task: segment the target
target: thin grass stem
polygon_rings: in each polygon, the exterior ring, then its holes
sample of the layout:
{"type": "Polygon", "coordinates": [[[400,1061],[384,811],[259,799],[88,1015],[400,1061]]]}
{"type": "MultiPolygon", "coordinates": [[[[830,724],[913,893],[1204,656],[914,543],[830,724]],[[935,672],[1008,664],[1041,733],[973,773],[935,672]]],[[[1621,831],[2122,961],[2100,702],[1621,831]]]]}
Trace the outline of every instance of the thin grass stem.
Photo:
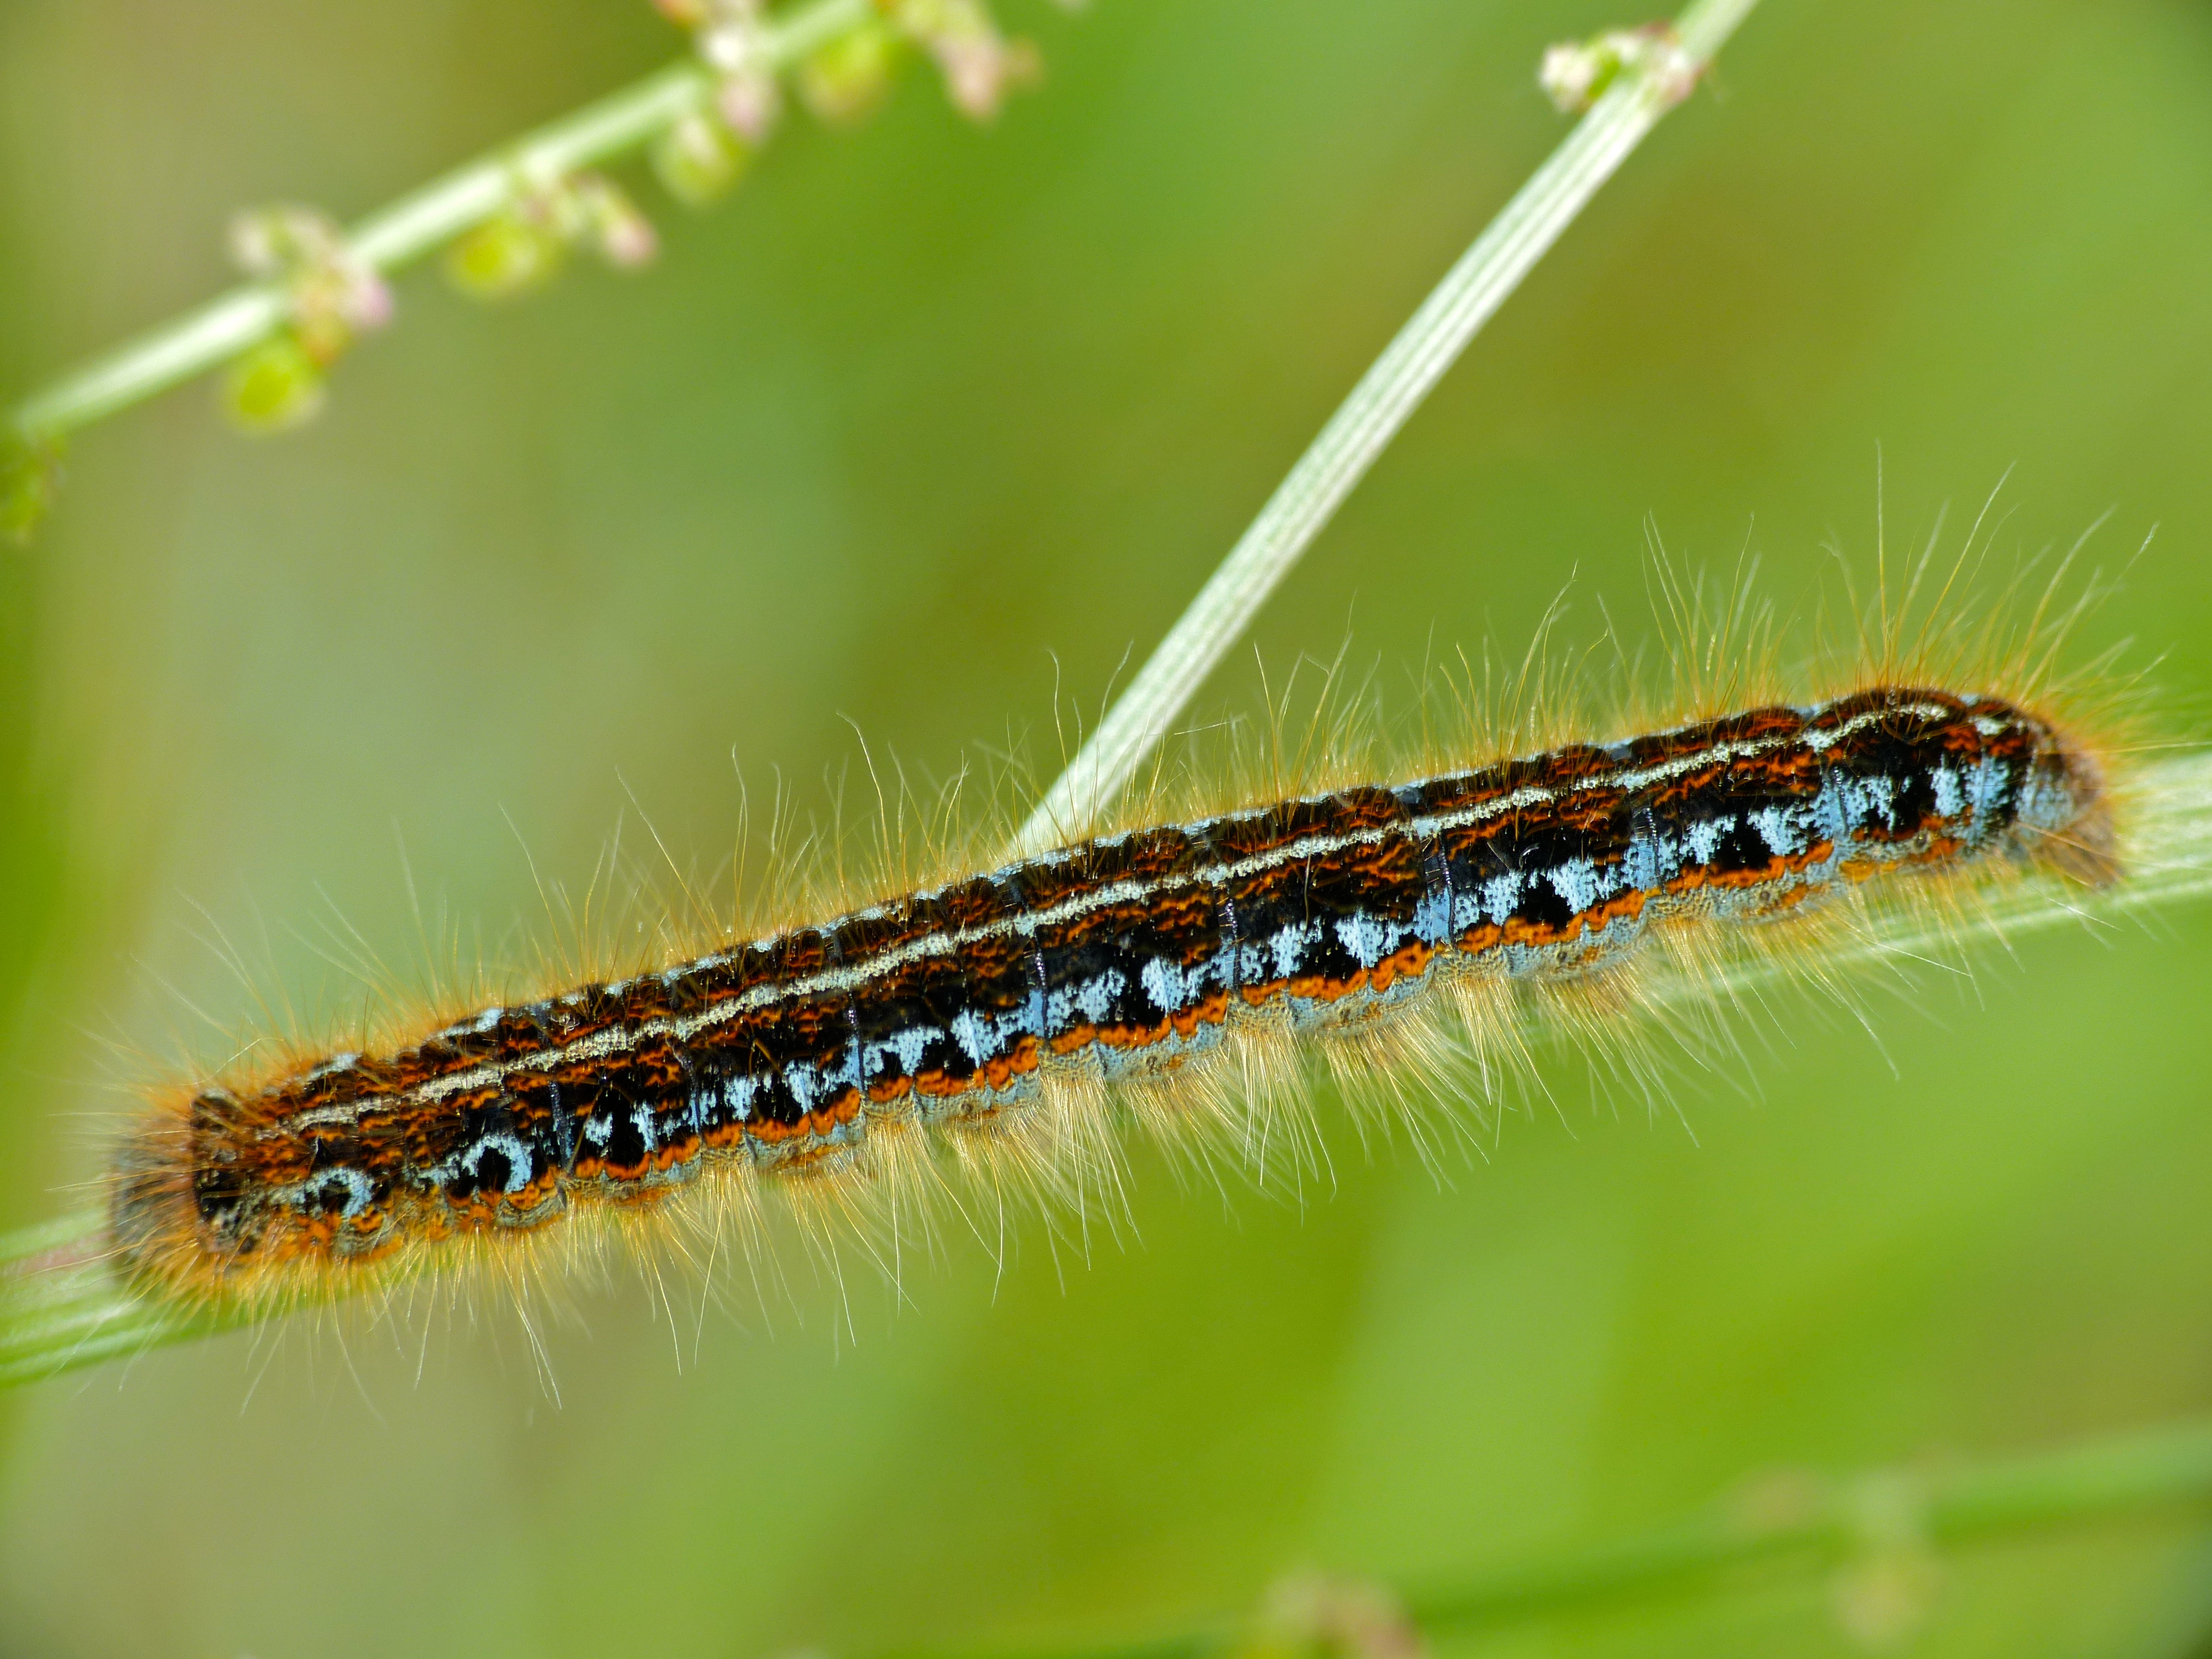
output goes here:
{"type": "MultiPolygon", "coordinates": [[[[1939,1468],[1877,1469],[1833,1480],[1784,1474],[1751,1482],[1734,1495],[1674,1521],[1608,1543],[1546,1553],[1455,1582],[1413,1589],[1401,1600],[1409,1620],[1429,1638],[1462,1635],[1712,1586],[1748,1569],[1806,1573],[1838,1568],[1899,1547],[1929,1552],[2212,1503],[2212,1423],[2189,1422],[2142,1434],[2091,1440],[2050,1452],[1939,1468]]],[[[1229,1620],[1121,1644],[978,1651],[939,1650],[930,1659],[1202,1659],[1237,1650],[1241,1626],[1229,1620]]]]}
{"type": "Polygon", "coordinates": [[[1449,270],[1352,390],[1018,832],[1016,855],[1031,855],[1080,837],[1114,801],[1279,584],[1471,340],[1664,114],[1675,106],[1757,0],[1696,0],[1676,20],[1680,54],[1663,67],[1632,66],[1625,70],[1449,270]]]}

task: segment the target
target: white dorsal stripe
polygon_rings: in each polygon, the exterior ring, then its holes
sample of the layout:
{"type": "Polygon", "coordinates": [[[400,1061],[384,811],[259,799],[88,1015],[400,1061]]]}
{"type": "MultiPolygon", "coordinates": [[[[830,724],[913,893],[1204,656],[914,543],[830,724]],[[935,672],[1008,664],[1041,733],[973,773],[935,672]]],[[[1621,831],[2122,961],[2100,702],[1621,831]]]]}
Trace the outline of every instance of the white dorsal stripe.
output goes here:
{"type": "MultiPolygon", "coordinates": [[[[694,1014],[613,1024],[564,1044],[510,1060],[489,1062],[434,1079],[396,1094],[305,1111],[283,1121],[288,1128],[353,1121],[362,1110],[431,1103],[497,1084],[507,1078],[618,1055],[658,1036],[682,1042],[769,1004],[825,992],[852,991],[925,957],[948,955],[984,940],[1036,933],[1102,908],[1200,884],[1224,885],[1291,863],[1411,835],[1424,840],[1586,791],[1641,789],[1714,766],[1800,744],[1820,755],[1868,726],[1902,716],[1948,721],[1961,712],[1941,704],[1917,702],[1863,711],[1831,731],[1805,731],[1755,740],[1716,743],[1691,754],[1644,766],[1626,767],[1578,781],[1563,792],[1531,785],[1464,808],[1345,834],[1316,833],[1243,860],[1212,865],[1154,880],[1116,882],[1039,909],[960,930],[942,930],[907,941],[862,963],[836,966],[754,987],[694,1014]]],[[[744,949],[769,950],[779,941],[771,937],[698,958],[678,971],[706,970],[730,961],[744,949]]],[[[507,1010],[493,1007],[454,1028],[489,1030],[507,1010]]],[[[822,924],[825,933],[850,920],[887,914],[878,906],[822,924]]],[[[1401,788],[1416,788],[1464,773],[1415,780],[1401,788]]],[[[986,874],[1001,876],[1024,867],[1018,863],[986,874]]],[[[1200,824],[1178,826],[1198,841],[1200,824]]]]}

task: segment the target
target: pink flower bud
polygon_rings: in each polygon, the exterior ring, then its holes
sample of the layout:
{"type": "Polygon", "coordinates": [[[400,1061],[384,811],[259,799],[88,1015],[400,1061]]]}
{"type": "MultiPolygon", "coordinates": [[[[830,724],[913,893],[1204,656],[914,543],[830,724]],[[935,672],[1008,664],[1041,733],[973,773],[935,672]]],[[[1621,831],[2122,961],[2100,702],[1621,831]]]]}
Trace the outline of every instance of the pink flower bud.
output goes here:
{"type": "Polygon", "coordinates": [[[249,274],[283,286],[289,295],[295,343],[319,363],[328,363],[342,354],[356,333],[385,326],[393,313],[392,295],[380,274],[353,255],[340,228],[326,216],[305,207],[282,205],[242,212],[232,221],[228,237],[234,258],[249,274]]]}
{"type": "Polygon", "coordinates": [[[730,130],[749,144],[757,146],[765,140],[781,116],[782,103],[781,89],[774,76],[763,71],[748,70],[730,75],[720,82],[715,93],[717,110],[730,130]]]}
{"type": "Polygon", "coordinates": [[[577,212],[578,229],[571,234],[573,240],[590,239],[602,257],[618,269],[634,270],[651,262],[658,253],[658,237],[650,222],[618,185],[601,173],[586,173],[574,175],[567,190],[577,212]]]}
{"type": "Polygon", "coordinates": [[[957,109],[975,120],[988,120],[995,115],[1007,89],[1036,78],[1038,59],[1027,42],[1010,41],[1000,33],[988,8],[979,0],[900,0],[893,15],[899,26],[926,49],[937,63],[945,80],[948,96],[957,109]]]}

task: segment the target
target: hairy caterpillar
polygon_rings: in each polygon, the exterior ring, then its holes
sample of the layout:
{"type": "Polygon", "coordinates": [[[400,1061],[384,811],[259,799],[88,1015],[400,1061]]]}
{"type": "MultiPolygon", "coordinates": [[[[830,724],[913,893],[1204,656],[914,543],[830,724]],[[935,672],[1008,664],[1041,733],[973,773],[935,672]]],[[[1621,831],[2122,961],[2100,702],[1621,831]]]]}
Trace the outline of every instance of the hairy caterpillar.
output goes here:
{"type": "Polygon", "coordinates": [[[1482,1024],[1496,998],[1553,1000],[1632,964],[1650,939],[1771,930],[1848,893],[1908,890],[1911,877],[1972,878],[2037,863],[2095,884],[2118,873],[2107,765],[2094,749],[2021,701],[1884,678],[1823,702],[1771,702],[1601,744],[1571,744],[1401,782],[1358,782],[1189,821],[1150,823],[623,978],[495,1007],[365,1052],[327,1053],[179,1091],[132,1127],[119,1152],[110,1197],[114,1243],[141,1281],[185,1296],[288,1299],[558,1234],[589,1212],[638,1214],[690,1188],[734,1192],[894,1179],[902,1149],[950,1137],[963,1149],[1019,1148],[1025,1123],[1098,1122],[1111,1095],[1170,1117],[1237,1054],[1309,1036],[1340,1056],[1440,1010],[1482,1024]]]}

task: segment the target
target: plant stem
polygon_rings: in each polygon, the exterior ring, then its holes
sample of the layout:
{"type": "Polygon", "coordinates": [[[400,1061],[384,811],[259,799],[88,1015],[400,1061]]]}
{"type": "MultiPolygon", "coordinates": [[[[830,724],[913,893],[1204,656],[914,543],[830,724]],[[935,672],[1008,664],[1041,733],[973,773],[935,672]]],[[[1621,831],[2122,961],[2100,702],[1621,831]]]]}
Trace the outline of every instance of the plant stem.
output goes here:
{"type": "MultiPolygon", "coordinates": [[[[1271,593],[1474,337],[1684,91],[1680,77],[1635,68],[1626,70],[1461,258],[1354,387],[1018,833],[1013,855],[1027,857],[1079,838],[1114,800],[1271,593]]],[[[1757,0],[1695,0],[1676,20],[1679,45],[1687,64],[1702,71],[1757,0]]]]}
{"type": "MultiPolygon", "coordinates": [[[[354,259],[386,274],[423,257],[509,205],[528,181],[554,179],[633,150],[706,101],[714,87],[709,70],[689,57],[470,162],[362,219],[348,234],[347,251],[354,259]]],[[[273,333],[289,316],[289,299],[280,283],[243,285],[112,350],[30,396],[12,412],[12,424],[28,439],[49,441],[76,430],[228,361],[273,333]]],[[[874,0],[813,0],[773,23],[764,44],[768,64],[777,71],[795,64],[828,40],[874,15],[874,0]]]]}
{"type": "Polygon", "coordinates": [[[0,1386],[12,1385],[229,1328],[242,1321],[215,1313],[186,1311],[155,1298],[136,1295],[118,1279],[111,1265],[105,1216],[91,1210],[0,1238],[0,1386]]]}
{"type": "Polygon", "coordinates": [[[1877,1471],[1831,1482],[1774,1483],[1775,1496],[1764,1501],[1755,1491],[1669,1525],[1611,1544],[1536,1559],[1449,1587],[1434,1588],[1407,1596],[1408,1613],[1425,1631],[1462,1632],[1560,1610],[1688,1587],[1735,1567],[1786,1556],[1808,1569],[1842,1564],[1869,1549],[1869,1514],[1904,1507],[1926,1546],[1954,1546],[2160,1506],[2212,1500],[2212,1425],[2197,1422],[2150,1434],[2093,1442],[2049,1453],[1943,1469],[1877,1471]]]}
{"type": "MultiPolygon", "coordinates": [[[[1802,1571],[1832,1568],[1887,1547],[1900,1514],[1917,1547],[1956,1546],[2163,1508],[2212,1503],[2212,1424],[2189,1423],[2145,1434],[2091,1441],[2052,1452],[1943,1468],[1877,1470],[1833,1480],[1781,1477],[1753,1483],[1741,1493],[1668,1524],[1609,1543],[1534,1557],[1523,1563],[1407,1593],[1402,1603],[1411,1621],[1429,1637],[1466,1633],[1697,1587],[1741,1567],[1785,1562],[1802,1571]]],[[[1113,1646],[993,1651],[988,1659],[1201,1659],[1234,1648],[1239,1627],[1224,1620],[1206,1627],[1113,1646]]]]}

